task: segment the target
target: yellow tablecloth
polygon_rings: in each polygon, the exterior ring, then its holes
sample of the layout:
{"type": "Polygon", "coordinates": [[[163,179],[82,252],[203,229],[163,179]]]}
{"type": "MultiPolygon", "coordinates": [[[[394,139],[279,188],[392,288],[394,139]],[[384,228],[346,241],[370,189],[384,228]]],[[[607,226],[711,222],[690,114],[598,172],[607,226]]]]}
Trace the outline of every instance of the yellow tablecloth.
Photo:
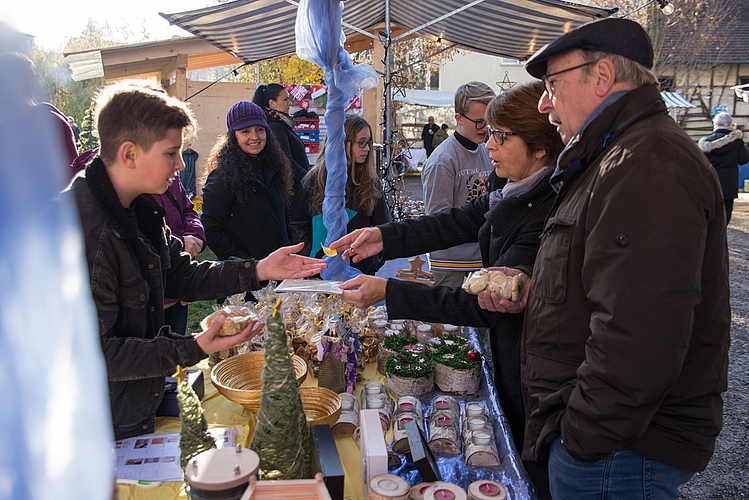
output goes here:
{"type": "MultiPolygon", "coordinates": [[[[220,394],[211,383],[207,360],[204,360],[195,367],[204,371],[205,393],[202,402],[209,428],[234,427],[236,434],[236,442],[248,448],[255,425],[254,413],[239,404],[230,401],[220,394]]],[[[345,474],[345,500],[363,500],[363,495],[361,477],[360,452],[350,435],[335,435],[336,444],[345,474]]],[[[152,487],[145,487],[129,484],[119,484],[119,500],[174,500],[187,498],[181,482],[164,482],[152,487]]],[[[154,435],[162,434],[179,433],[181,428],[179,417],[157,417],[154,435]]],[[[368,363],[365,368],[364,381],[358,382],[355,394],[358,399],[363,385],[374,380],[384,383],[384,377],[377,373],[376,363],[368,363]]],[[[317,386],[317,380],[309,373],[302,386],[317,386]]],[[[388,439],[392,439],[392,429],[387,433],[388,439]]]]}
{"type": "MultiPolygon", "coordinates": [[[[491,382],[493,376],[485,365],[482,370],[482,386],[476,397],[481,398],[494,419],[495,431],[502,467],[493,471],[488,471],[483,468],[474,468],[470,470],[453,459],[455,468],[451,469],[449,463],[450,459],[439,457],[440,469],[445,480],[456,483],[484,479],[494,480],[512,489],[511,497],[520,500],[535,500],[535,495],[526,474],[514,448],[509,427],[498,405],[496,390],[491,382]]],[[[236,442],[248,448],[255,425],[254,414],[237,403],[231,402],[218,393],[211,383],[206,360],[196,366],[203,370],[205,382],[203,405],[208,423],[211,428],[234,426],[236,433],[236,442]]],[[[344,495],[346,500],[363,500],[363,491],[361,477],[361,458],[359,449],[349,435],[335,435],[336,444],[345,475],[345,488],[344,495]]],[[[119,485],[120,499],[170,500],[187,498],[180,482],[164,482],[150,489],[134,485],[119,485]]],[[[175,417],[161,417],[156,420],[156,435],[180,432],[180,420],[175,417]]],[[[357,389],[354,394],[359,399],[361,390],[366,383],[374,381],[384,382],[384,377],[376,372],[376,363],[369,363],[366,367],[363,381],[357,382],[357,389]]],[[[483,348],[477,330],[468,328],[471,346],[483,353],[483,348]]],[[[317,386],[317,380],[309,373],[302,386],[317,386]]],[[[392,442],[392,429],[387,432],[387,441],[392,442]]]]}

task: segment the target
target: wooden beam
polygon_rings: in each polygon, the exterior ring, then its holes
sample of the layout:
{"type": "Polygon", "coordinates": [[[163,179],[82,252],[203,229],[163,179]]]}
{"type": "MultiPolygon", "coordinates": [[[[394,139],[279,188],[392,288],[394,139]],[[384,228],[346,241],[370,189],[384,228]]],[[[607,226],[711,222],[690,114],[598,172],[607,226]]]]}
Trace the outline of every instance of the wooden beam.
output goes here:
{"type": "Polygon", "coordinates": [[[185,54],[189,55],[216,52],[218,49],[213,45],[201,39],[191,37],[169,41],[171,40],[150,43],[116,47],[101,49],[102,58],[102,62],[104,66],[125,64],[147,60],[170,58],[179,54],[185,54]]]}
{"type": "Polygon", "coordinates": [[[383,117],[382,113],[383,107],[384,79],[384,68],[383,61],[385,53],[383,43],[373,40],[374,50],[373,58],[374,62],[374,68],[378,73],[380,77],[378,85],[373,89],[364,91],[363,100],[363,116],[370,125],[372,129],[373,138],[374,142],[382,143],[383,139],[383,117]]]}
{"type": "Polygon", "coordinates": [[[164,65],[161,69],[161,80],[168,80],[177,74],[177,70],[181,69],[185,70],[188,66],[188,58],[187,54],[178,54],[171,58],[168,63],[164,65]]]}
{"type": "Polygon", "coordinates": [[[214,52],[198,54],[188,55],[188,71],[227,65],[237,65],[242,64],[241,60],[230,54],[222,51],[216,51],[214,52]]]}

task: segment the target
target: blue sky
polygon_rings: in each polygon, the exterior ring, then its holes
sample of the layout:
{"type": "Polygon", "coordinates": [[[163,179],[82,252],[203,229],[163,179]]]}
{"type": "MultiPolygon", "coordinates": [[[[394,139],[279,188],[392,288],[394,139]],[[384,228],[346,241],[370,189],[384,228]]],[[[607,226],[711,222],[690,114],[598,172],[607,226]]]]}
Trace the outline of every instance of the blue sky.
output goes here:
{"type": "Polygon", "coordinates": [[[34,36],[36,45],[48,49],[62,49],[69,38],[81,34],[89,18],[94,19],[100,26],[107,22],[115,35],[119,27],[127,25],[129,30],[139,35],[141,31],[140,27],[144,25],[152,40],[166,39],[175,36],[189,36],[188,32],[176,27],[170,27],[167,21],[159,16],[159,12],[171,13],[188,11],[216,4],[216,0],[129,0],[125,1],[109,0],[79,0],[64,2],[57,0],[7,0],[0,11],[0,20],[10,23],[15,29],[34,36]]]}

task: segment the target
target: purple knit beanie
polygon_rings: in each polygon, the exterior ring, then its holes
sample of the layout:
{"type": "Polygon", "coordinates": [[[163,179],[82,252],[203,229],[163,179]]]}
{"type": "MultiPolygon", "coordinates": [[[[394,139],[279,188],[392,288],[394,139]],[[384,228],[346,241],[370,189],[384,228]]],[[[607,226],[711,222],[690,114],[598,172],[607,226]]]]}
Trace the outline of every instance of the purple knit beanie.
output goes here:
{"type": "Polygon", "coordinates": [[[241,130],[253,126],[260,126],[268,128],[265,112],[260,107],[253,103],[248,101],[240,101],[233,105],[227,113],[227,125],[228,131],[232,131],[241,130]]]}

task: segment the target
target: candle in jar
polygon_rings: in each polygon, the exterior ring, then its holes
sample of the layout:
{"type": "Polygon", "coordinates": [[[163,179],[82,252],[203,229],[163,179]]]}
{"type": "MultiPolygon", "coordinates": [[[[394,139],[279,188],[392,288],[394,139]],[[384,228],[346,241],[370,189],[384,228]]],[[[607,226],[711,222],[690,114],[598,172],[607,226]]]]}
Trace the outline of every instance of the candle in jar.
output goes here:
{"type": "Polygon", "coordinates": [[[466,406],[466,412],[469,417],[479,416],[483,414],[483,410],[482,406],[476,403],[468,403],[466,406]]]}
{"type": "Polygon", "coordinates": [[[434,496],[435,500],[454,500],[455,496],[455,494],[451,491],[447,489],[439,489],[434,492],[434,496]]]}
{"type": "Polygon", "coordinates": [[[470,430],[477,430],[485,428],[487,423],[485,419],[483,418],[477,417],[473,417],[468,420],[468,426],[470,430]]]}
{"type": "Polygon", "coordinates": [[[497,496],[500,491],[500,486],[496,484],[490,482],[486,482],[479,486],[479,491],[484,494],[488,496],[497,496]]]}
{"type": "Polygon", "coordinates": [[[438,424],[444,426],[451,425],[453,421],[454,420],[450,417],[446,416],[440,416],[442,417],[438,417],[438,424]]]}

